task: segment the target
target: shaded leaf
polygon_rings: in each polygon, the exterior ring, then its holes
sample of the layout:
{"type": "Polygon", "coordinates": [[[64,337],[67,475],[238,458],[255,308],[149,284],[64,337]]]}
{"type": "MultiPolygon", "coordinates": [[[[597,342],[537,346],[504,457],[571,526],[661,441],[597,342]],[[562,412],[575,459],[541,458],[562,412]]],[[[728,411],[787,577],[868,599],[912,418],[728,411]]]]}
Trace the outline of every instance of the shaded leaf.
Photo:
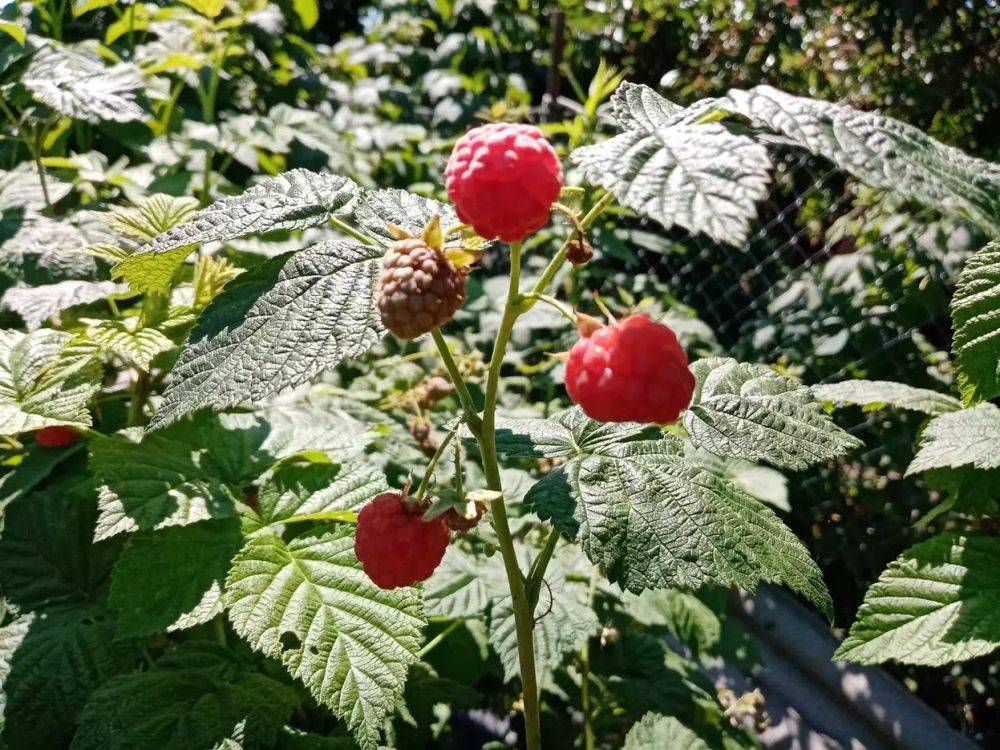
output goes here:
{"type": "Polygon", "coordinates": [[[1000,538],[947,532],[915,545],[890,564],[868,591],[849,634],[834,656],[865,664],[894,660],[909,664],[937,666],[987,655],[1000,646],[1000,610],[996,605],[1000,592],[1000,538]]]}
{"type": "Polygon", "coordinates": [[[91,469],[99,481],[99,516],[95,537],[98,541],[120,533],[187,525],[208,519],[233,517],[236,513],[235,502],[243,498],[243,487],[258,476],[273,458],[262,448],[270,430],[267,424],[252,415],[218,415],[203,413],[165,430],[143,435],[132,432],[93,439],[91,443],[91,469]]]}
{"type": "Polygon", "coordinates": [[[232,652],[219,645],[203,641],[191,641],[181,644],[160,659],[147,671],[115,677],[94,692],[81,715],[73,747],[82,750],[189,750],[193,748],[210,748],[216,743],[230,738],[235,733],[243,736],[254,748],[271,745],[298,702],[295,691],[241,663],[232,652]]]}
{"type": "Polygon", "coordinates": [[[208,621],[222,612],[222,591],[231,560],[239,550],[242,540],[238,523],[232,518],[135,534],[115,565],[108,604],[116,612],[118,637],[140,637],[189,628],[208,621]]]}
{"type": "Polygon", "coordinates": [[[76,719],[91,691],[110,677],[131,668],[139,654],[133,642],[116,641],[112,617],[101,605],[89,605],[23,614],[0,630],[0,679],[5,695],[3,738],[9,747],[30,748],[34,750],[61,750],[68,747],[72,738],[76,719]]]}

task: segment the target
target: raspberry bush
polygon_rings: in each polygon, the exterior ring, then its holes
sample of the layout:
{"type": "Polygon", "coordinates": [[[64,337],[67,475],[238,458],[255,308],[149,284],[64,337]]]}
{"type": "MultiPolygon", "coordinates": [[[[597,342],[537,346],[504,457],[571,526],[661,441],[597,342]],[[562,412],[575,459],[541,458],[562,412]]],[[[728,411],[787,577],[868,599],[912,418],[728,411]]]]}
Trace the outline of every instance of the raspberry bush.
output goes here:
{"type": "MultiPolygon", "coordinates": [[[[638,297],[612,285],[617,240],[639,238],[639,219],[667,234],[701,234],[740,254],[773,183],[784,178],[773,157],[782,148],[828,160],[852,180],[960,215],[995,235],[1000,194],[995,166],[958,152],[893,119],[760,86],[681,106],[602,67],[577,117],[562,124],[479,124],[450,142],[427,141],[419,165],[381,153],[369,163],[326,131],[325,114],[285,105],[267,118],[217,111],[219,89],[259,64],[268,6],[190,2],[180,6],[131,5],[105,34],[106,47],[65,43],[51,3],[39,16],[51,40],[32,35],[0,53],[19,73],[0,90],[24,167],[0,177],[0,207],[15,206],[18,242],[2,270],[16,278],[3,300],[22,323],[0,331],[0,427],[3,431],[0,666],[4,748],[148,750],[459,747],[458,712],[486,706],[510,720],[505,739],[527,748],[756,747],[766,716],[754,693],[716,692],[701,662],[742,659],[742,628],[725,615],[728,590],[782,585],[827,619],[834,608],[819,566],[772,506],[784,473],[825,466],[861,447],[834,419],[838,408],[906,408],[927,417],[908,473],[923,475],[943,500],[926,522],[943,518],[948,527],[910,546],[873,586],[838,655],[858,662],[939,665],[988,656],[1000,645],[992,604],[997,585],[996,503],[1000,265],[995,242],[965,262],[952,303],[955,394],[869,379],[810,386],[789,367],[739,361],[700,346],[664,295],[638,297]],[[129,170],[80,154],[53,156],[46,148],[126,141],[145,127],[154,161],[129,170]],[[412,169],[414,191],[378,186],[401,169],[412,169]],[[263,174],[242,192],[231,183],[240,170],[263,174]],[[200,118],[178,126],[185,106],[200,118]]],[[[295,35],[285,35],[269,85],[239,92],[250,101],[280,94],[302,63],[295,35]]],[[[294,85],[293,98],[307,99],[332,81],[325,73],[294,85]]],[[[3,16],[0,31],[16,41],[31,15],[3,16]]],[[[334,58],[351,77],[360,63],[343,47],[334,58]]],[[[483,114],[507,119],[521,111],[510,101],[483,114]]],[[[311,3],[295,3],[302,24],[316,23],[311,3]]],[[[75,17],[117,5],[73,4],[75,17]]],[[[367,101],[354,78],[341,94],[367,101]]]]}

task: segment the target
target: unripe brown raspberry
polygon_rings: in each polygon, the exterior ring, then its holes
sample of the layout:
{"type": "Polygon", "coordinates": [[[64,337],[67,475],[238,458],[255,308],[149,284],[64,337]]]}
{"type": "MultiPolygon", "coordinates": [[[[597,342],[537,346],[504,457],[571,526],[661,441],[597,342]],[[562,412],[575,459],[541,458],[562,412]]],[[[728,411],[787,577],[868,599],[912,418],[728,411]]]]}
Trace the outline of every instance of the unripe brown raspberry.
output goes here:
{"type": "Polygon", "coordinates": [[[430,435],[430,430],[431,426],[429,421],[425,418],[417,416],[412,416],[407,419],[409,431],[416,441],[421,442],[427,439],[430,435]]]}
{"type": "Polygon", "coordinates": [[[566,256],[567,260],[575,266],[586,265],[594,256],[594,251],[592,246],[586,238],[578,235],[571,239],[567,249],[566,256]]]}
{"type": "Polygon", "coordinates": [[[483,516],[486,510],[486,503],[482,501],[475,501],[467,510],[471,515],[465,515],[461,513],[455,508],[451,508],[443,514],[444,521],[450,530],[459,533],[464,533],[475,527],[483,516]]]}
{"type": "Polygon", "coordinates": [[[412,339],[429,332],[450,320],[466,300],[466,276],[456,268],[440,249],[430,246],[422,238],[408,238],[396,242],[385,255],[382,262],[381,287],[378,303],[382,321],[387,328],[400,338],[412,339]]]}
{"type": "Polygon", "coordinates": [[[421,387],[422,391],[421,398],[419,403],[422,408],[429,408],[433,406],[442,399],[454,392],[454,387],[448,380],[440,376],[433,376],[426,379],[421,387]]]}

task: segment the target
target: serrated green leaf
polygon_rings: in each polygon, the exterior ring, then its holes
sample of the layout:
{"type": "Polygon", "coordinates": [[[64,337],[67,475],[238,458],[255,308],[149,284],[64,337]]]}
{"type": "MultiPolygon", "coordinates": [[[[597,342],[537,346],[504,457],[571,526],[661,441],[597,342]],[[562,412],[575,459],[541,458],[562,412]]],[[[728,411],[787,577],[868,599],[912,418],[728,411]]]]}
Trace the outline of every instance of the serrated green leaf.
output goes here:
{"type": "Polygon", "coordinates": [[[11,503],[4,511],[4,529],[0,541],[0,587],[6,600],[22,611],[72,607],[103,601],[116,549],[115,545],[105,544],[94,545],[90,542],[97,515],[95,492],[83,472],[82,456],[77,455],[66,464],[63,476],[45,487],[11,503]]]}
{"type": "Polygon", "coordinates": [[[5,695],[3,737],[8,747],[38,750],[62,750],[70,745],[77,715],[83,707],[91,691],[110,677],[132,667],[139,654],[134,642],[116,641],[113,620],[105,608],[97,603],[23,614],[0,630],[0,679],[5,695]]]}
{"type": "Polygon", "coordinates": [[[194,748],[210,748],[239,730],[252,748],[270,746],[298,703],[294,690],[242,664],[232,652],[218,645],[202,641],[192,641],[181,644],[160,659],[147,671],[113,678],[94,692],[81,715],[73,746],[81,750],[190,750],[194,748]]]}
{"type": "Polygon", "coordinates": [[[192,419],[158,432],[139,435],[132,433],[96,438],[91,441],[91,470],[99,480],[99,516],[95,537],[98,541],[122,533],[186,525],[215,518],[233,517],[236,512],[235,502],[243,499],[243,487],[257,477],[273,458],[263,449],[269,430],[268,424],[251,415],[216,415],[202,412],[192,419]]]}
{"type": "Polygon", "coordinates": [[[698,449],[689,444],[685,448],[685,456],[694,463],[731,482],[762,502],[787,512],[791,510],[788,498],[788,480],[780,471],[734,458],[723,458],[703,449],[698,449]]]}
{"type": "Polygon", "coordinates": [[[201,407],[223,408],[260,402],[287,388],[303,383],[346,358],[362,355],[378,342],[384,332],[374,299],[380,249],[352,242],[336,240],[319,243],[297,253],[278,256],[232,280],[204,311],[181,354],[163,400],[153,420],[152,428],[162,427],[201,407]]]}
{"type": "Polygon", "coordinates": [[[471,555],[456,545],[449,545],[442,562],[425,584],[424,597],[426,612],[429,617],[464,618],[484,617],[490,605],[492,592],[505,581],[502,566],[493,558],[484,562],[482,558],[471,555]]]}
{"type": "Polygon", "coordinates": [[[87,281],[67,280],[56,283],[38,286],[15,286],[5,291],[2,298],[3,304],[20,315],[28,331],[36,330],[61,312],[72,307],[90,303],[127,292],[127,288],[123,285],[105,281],[87,281]]]}
{"type": "Polygon", "coordinates": [[[681,441],[667,436],[663,440],[625,443],[605,447],[601,453],[577,456],[548,474],[531,488],[524,500],[544,519],[550,519],[565,537],[579,542],[592,563],[603,565],[609,579],[636,593],[648,588],[678,587],[695,589],[709,583],[755,590],[759,581],[783,582],[829,614],[831,603],[820,572],[804,547],[769,509],[732,483],[685,459],[681,441]]]}
{"type": "Polygon", "coordinates": [[[674,750],[710,750],[710,745],[699,737],[697,733],[687,727],[674,717],[647,712],[632,728],[626,736],[623,750],[663,750],[667,748],[674,750]]]}
{"type": "Polygon", "coordinates": [[[990,403],[984,403],[972,408],[942,415],[932,420],[921,434],[918,451],[905,474],[910,475],[931,469],[965,466],[970,464],[979,469],[1000,469],[1000,408],[990,403]]]}
{"type": "Polygon", "coordinates": [[[86,407],[99,389],[102,372],[100,365],[91,358],[83,358],[63,352],[72,335],[48,329],[41,329],[28,334],[11,330],[0,330],[0,435],[13,435],[51,425],[91,426],[91,417],[86,407]]]}
{"type": "Polygon", "coordinates": [[[356,511],[367,501],[387,488],[385,478],[377,468],[368,464],[308,463],[285,463],[271,475],[259,491],[257,511],[244,523],[244,532],[251,532],[268,525],[277,524],[316,514],[329,514],[341,511],[356,511]]]}
{"type": "MultiPolygon", "coordinates": [[[[444,230],[460,223],[452,206],[406,191],[392,188],[376,190],[362,190],[350,213],[344,217],[345,222],[355,227],[380,244],[388,246],[396,240],[388,229],[389,224],[395,225],[416,236],[420,235],[424,227],[433,216],[438,215],[444,230]]],[[[445,243],[446,247],[462,247],[462,238],[454,235],[445,243]]]]}
{"type": "Polygon", "coordinates": [[[969,215],[988,228],[1000,230],[1000,180],[994,165],[934,140],[915,127],[877,113],[860,111],[846,105],[793,96],[765,84],[745,91],[734,89],[717,102],[717,106],[747,117],[751,122],[782,134],[813,153],[821,155],[873,187],[889,190],[933,207],[969,215]]]}
{"type": "Polygon", "coordinates": [[[868,410],[883,408],[887,406],[917,411],[933,415],[948,413],[962,408],[961,402],[954,397],[934,391],[889,381],[851,380],[840,382],[813,386],[812,391],[817,398],[837,405],[850,404],[864,407],[868,410]]]}
{"type": "Polygon", "coordinates": [[[958,386],[967,405],[1000,396],[1000,242],[994,241],[982,249],[967,262],[960,276],[951,302],[954,336],[952,344],[958,376],[958,386]]]}
{"type": "Polygon", "coordinates": [[[154,194],[144,197],[134,206],[113,206],[105,220],[110,229],[127,237],[146,242],[150,241],[160,234],[190,219],[197,212],[198,200],[188,197],[178,197],[162,194],[154,194]]]}
{"type": "Polygon", "coordinates": [[[684,107],[669,101],[649,87],[645,85],[631,83],[626,81],[620,84],[611,98],[611,102],[615,118],[620,128],[627,129],[639,129],[650,131],[673,124],[684,111],[684,107]]]}
{"type": "Polygon", "coordinates": [[[115,564],[108,604],[116,612],[118,637],[144,637],[164,631],[182,630],[208,621],[223,611],[222,594],[225,578],[232,560],[242,544],[239,523],[234,519],[224,519],[136,534],[115,564]]]}
{"type": "Polygon", "coordinates": [[[271,534],[250,538],[235,560],[227,581],[225,598],[233,628],[257,650],[283,662],[291,674],[306,685],[312,695],[347,724],[363,750],[377,749],[380,731],[402,691],[408,667],[417,661],[423,622],[421,599],[414,589],[381,590],[371,583],[354,556],[352,528],[341,527],[323,535],[298,538],[289,543],[271,534]]]}
{"type": "Polygon", "coordinates": [[[75,343],[81,346],[91,345],[99,349],[122,359],[129,365],[148,371],[157,356],[174,348],[174,342],[158,329],[143,326],[140,318],[135,317],[113,320],[87,320],[88,326],[86,333],[79,337],[75,343]]]}
{"type": "Polygon", "coordinates": [[[1000,647],[1000,609],[996,606],[1000,593],[1000,537],[974,535],[964,536],[950,531],[920,543],[905,552],[888,567],[868,591],[854,625],[834,656],[863,664],[871,664],[894,660],[909,664],[936,666],[986,655],[1000,647]]]}
{"type": "Polygon", "coordinates": [[[632,113],[628,92],[616,101],[617,113],[629,112],[619,120],[625,130],[607,141],[575,149],[570,158],[581,166],[588,180],[613,192],[621,204],[657,221],[667,228],[678,225],[692,232],[702,232],[718,242],[742,244],[748,236],[751,223],[757,215],[757,202],[767,197],[771,162],[765,148],[747,136],[733,133],[718,123],[694,124],[683,118],[670,120],[670,102],[654,106],[655,93],[647,89],[636,100],[636,112],[632,113]]]}
{"type": "Polygon", "coordinates": [[[335,460],[347,460],[362,456],[365,449],[374,439],[365,422],[333,404],[305,402],[289,404],[282,403],[272,405],[262,413],[269,426],[269,432],[262,448],[278,458],[285,458],[304,451],[322,451],[335,460]]]}
{"type": "Polygon", "coordinates": [[[107,68],[99,56],[82,46],[67,46],[48,40],[35,55],[21,78],[21,83],[32,92],[37,99],[63,115],[95,124],[105,120],[128,122],[144,119],[146,112],[134,101],[143,88],[142,70],[130,63],[119,63],[107,68]]]}
{"type": "Polygon", "coordinates": [[[359,188],[349,178],[297,169],[263,181],[240,195],[223,198],[195,214],[193,218],[175,226],[151,240],[114,267],[115,276],[126,280],[138,292],[158,292],[167,288],[175,270],[196,245],[232,240],[251,234],[284,230],[301,229],[326,223],[332,216],[349,213],[355,203],[359,188]]]}
{"type": "MultiPolygon", "coordinates": [[[[498,452],[509,457],[544,457],[548,458],[567,457],[600,451],[602,447],[634,439],[656,437],[660,429],[648,425],[600,423],[588,418],[579,407],[573,407],[546,419],[528,418],[514,419],[499,417],[496,421],[496,442],[498,452]]],[[[466,438],[467,443],[473,442],[471,438],[466,438]]]]}
{"type": "Polygon", "coordinates": [[[741,363],[728,358],[709,358],[695,362],[691,367],[696,379],[696,389],[691,406],[684,416],[683,422],[693,444],[720,456],[734,457],[753,462],[766,462],[782,468],[800,469],[832,459],[858,446],[861,442],[834,424],[808,387],[784,377],[765,366],[741,363]]]}

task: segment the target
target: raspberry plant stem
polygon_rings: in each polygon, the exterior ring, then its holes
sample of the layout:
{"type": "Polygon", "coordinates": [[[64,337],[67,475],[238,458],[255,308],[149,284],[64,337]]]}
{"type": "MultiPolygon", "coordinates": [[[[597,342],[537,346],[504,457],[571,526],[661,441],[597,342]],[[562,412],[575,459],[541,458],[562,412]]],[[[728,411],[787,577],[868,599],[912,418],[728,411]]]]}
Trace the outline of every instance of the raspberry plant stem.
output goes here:
{"type": "Polygon", "coordinates": [[[438,463],[441,457],[453,438],[454,438],[461,424],[460,419],[456,424],[447,434],[438,446],[429,462],[419,485],[412,497],[415,501],[422,499],[427,490],[429,484],[438,463]]]}
{"type": "Polygon", "coordinates": [[[456,619],[431,640],[426,643],[421,649],[418,656],[422,659],[431,651],[447,638],[450,634],[460,627],[465,624],[465,620],[461,618],[456,619]]]}
{"type": "Polygon", "coordinates": [[[449,374],[450,379],[455,388],[462,406],[466,423],[472,433],[478,439],[481,428],[481,421],[471,395],[447,344],[439,329],[435,329],[430,333],[438,349],[441,358],[449,374]]]}
{"type": "Polygon", "coordinates": [[[560,537],[558,530],[553,529],[549,535],[544,546],[535,559],[532,564],[527,577],[526,588],[530,606],[533,614],[536,607],[544,574],[560,537]]]}
{"type": "MultiPolygon", "coordinates": [[[[526,743],[527,750],[542,750],[533,636],[533,616],[527,594],[525,578],[519,567],[506,513],[505,502],[502,495],[489,503],[511,593],[515,624],[523,697],[526,743]]],[[[519,314],[522,301],[519,292],[521,243],[515,242],[510,244],[511,264],[509,288],[500,325],[489,366],[481,428],[478,438],[488,488],[498,492],[503,491],[496,451],[495,434],[495,415],[501,367],[513,327],[519,314]]]]}
{"type": "MultiPolygon", "coordinates": [[[[563,244],[544,270],[532,290],[532,294],[541,294],[546,290],[565,260],[569,246],[577,233],[572,233],[563,244]]],[[[580,227],[584,230],[590,227],[603,211],[613,198],[613,194],[609,192],[602,196],[580,221],[580,227]]],[[[530,301],[525,311],[534,305],[534,301],[530,301]]]]}

